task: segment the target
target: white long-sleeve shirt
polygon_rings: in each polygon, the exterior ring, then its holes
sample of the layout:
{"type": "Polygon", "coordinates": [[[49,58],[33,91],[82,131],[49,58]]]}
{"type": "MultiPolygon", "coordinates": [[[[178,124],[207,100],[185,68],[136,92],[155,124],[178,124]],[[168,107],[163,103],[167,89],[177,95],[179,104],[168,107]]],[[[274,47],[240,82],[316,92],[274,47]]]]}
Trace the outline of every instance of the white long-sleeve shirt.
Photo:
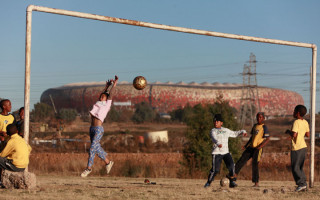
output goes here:
{"type": "Polygon", "coordinates": [[[234,138],[240,135],[241,134],[246,132],[245,130],[235,131],[233,131],[227,128],[222,127],[220,128],[213,128],[210,133],[210,134],[213,144],[212,154],[225,154],[229,153],[228,142],[228,138],[230,137],[234,138]],[[221,143],[222,147],[220,148],[218,147],[221,143]]]}

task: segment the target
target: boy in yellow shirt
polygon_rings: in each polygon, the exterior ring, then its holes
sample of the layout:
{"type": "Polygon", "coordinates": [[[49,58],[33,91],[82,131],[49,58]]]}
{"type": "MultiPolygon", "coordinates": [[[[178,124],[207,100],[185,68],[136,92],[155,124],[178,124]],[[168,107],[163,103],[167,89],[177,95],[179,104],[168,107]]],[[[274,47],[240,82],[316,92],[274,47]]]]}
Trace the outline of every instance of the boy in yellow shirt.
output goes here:
{"type": "Polygon", "coordinates": [[[18,130],[15,124],[9,124],[6,129],[7,135],[11,137],[10,138],[7,143],[6,147],[4,149],[0,154],[0,171],[4,170],[8,170],[16,172],[20,172],[25,170],[29,163],[29,157],[31,150],[31,148],[22,137],[18,135],[18,130]]]}
{"type": "Polygon", "coordinates": [[[264,123],[265,117],[263,112],[259,112],[256,116],[257,122],[253,127],[251,131],[251,135],[250,139],[246,145],[244,146],[245,150],[242,155],[240,159],[237,162],[235,166],[235,176],[237,176],[242,168],[247,162],[251,157],[252,159],[252,182],[254,183],[254,187],[259,187],[259,167],[258,167],[262,154],[263,150],[262,148],[270,141],[269,132],[267,127],[264,123]]]}
{"type": "Polygon", "coordinates": [[[293,176],[296,183],[297,187],[295,191],[300,192],[298,191],[306,190],[307,188],[306,176],[303,170],[303,169],[305,158],[307,151],[307,146],[304,137],[309,137],[310,135],[309,129],[309,125],[307,121],[303,119],[303,118],[307,112],[306,106],[302,105],[297,105],[294,110],[293,117],[297,119],[293,122],[293,124],[291,130],[287,130],[285,133],[290,135],[291,137],[292,146],[291,153],[291,167],[293,176]]]}
{"type": "Polygon", "coordinates": [[[9,124],[15,123],[15,119],[13,115],[8,112],[11,112],[11,103],[9,99],[4,99],[0,101],[0,106],[1,110],[0,117],[0,151],[2,151],[5,146],[7,141],[7,137],[6,128],[9,124]]]}

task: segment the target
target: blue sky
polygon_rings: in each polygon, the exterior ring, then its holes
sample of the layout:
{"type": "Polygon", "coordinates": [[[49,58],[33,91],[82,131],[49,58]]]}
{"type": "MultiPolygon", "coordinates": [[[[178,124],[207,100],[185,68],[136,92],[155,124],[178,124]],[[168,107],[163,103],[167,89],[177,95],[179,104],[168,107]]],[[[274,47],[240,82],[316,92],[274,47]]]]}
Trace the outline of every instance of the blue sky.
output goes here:
{"type": "MultiPolygon", "coordinates": [[[[304,97],[305,103],[309,107],[309,76],[312,54],[311,49],[275,45],[187,34],[97,21],[37,12],[33,12],[32,27],[31,88],[31,107],[40,100],[41,93],[49,88],[58,87],[68,83],[79,82],[104,81],[115,74],[119,75],[121,81],[132,81],[135,76],[142,75],[146,77],[149,82],[159,81],[164,82],[170,81],[199,82],[242,83],[242,76],[243,66],[248,63],[250,53],[254,53],[257,60],[257,85],[296,91],[304,97]]],[[[1,27],[0,36],[0,66],[2,70],[0,77],[0,97],[11,99],[13,106],[13,110],[23,106],[24,92],[25,30],[26,8],[29,4],[142,21],[212,31],[308,43],[320,44],[320,28],[319,24],[320,14],[320,1],[276,0],[263,1],[247,0],[240,1],[192,0],[116,0],[72,0],[38,1],[34,0],[22,1],[0,0],[0,23],[1,27]]],[[[317,93],[317,113],[320,109],[320,99],[317,93]]]]}

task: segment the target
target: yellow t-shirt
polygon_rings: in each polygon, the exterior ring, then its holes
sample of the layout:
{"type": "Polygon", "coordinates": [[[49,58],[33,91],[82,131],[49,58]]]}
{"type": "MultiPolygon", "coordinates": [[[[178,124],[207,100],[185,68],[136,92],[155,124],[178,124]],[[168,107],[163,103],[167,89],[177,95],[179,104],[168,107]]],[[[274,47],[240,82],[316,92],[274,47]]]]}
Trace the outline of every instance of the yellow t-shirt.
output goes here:
{"type": "Polygon", "coordinates": [[[6,129],[7,125],[12,124],[14,121],[14,116],[12,114],[4,115],[0,114],[0,131],[2,131],[6,132],[6,129]]]}
{"type": "Polygon", "coordinates": [[[25,140],[20,136],[16,133],[11,136],[6,146],[2,152],[0,153],[0,157],[7,157],[7,158],[12,160],[12,164],[16,166],[18,168],[25,168],[28,166],[29,162],[29,157],[31,150],[31,148],[29,144],[27,144],[25,140]]]}
{"type": "Polygon", "coordinates": [[[267,127],[263,124],[255,124],[251,132],[252,136],[251,141],[251,147],[255,148],[261,144],[269,135],[267,127]]]}
{"type": "Polygon", "coordinates": [[[293,124],[291,131],[292,129],[292,131],[297,133],[297,137],[292,139],[292,151],[296,151],[307,147],[306,143],[304,139],[306,132],[309,132],[309,125],[307,121],[303,119],[296,119],[293,124]]]}

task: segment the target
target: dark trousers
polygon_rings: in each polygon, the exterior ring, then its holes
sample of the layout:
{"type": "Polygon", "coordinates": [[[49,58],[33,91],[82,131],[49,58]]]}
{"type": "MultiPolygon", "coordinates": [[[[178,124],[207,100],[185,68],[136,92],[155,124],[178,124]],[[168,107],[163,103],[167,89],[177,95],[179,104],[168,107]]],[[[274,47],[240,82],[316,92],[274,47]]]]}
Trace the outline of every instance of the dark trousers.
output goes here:
{"type": "Polygon", "coordinates": [[[230,153],[226,153],[228,154],[212,154],[212,167],[209,173],[208,178],[208,183],[211,183],[214,179],[214,178],[220,171],[222,160],[224,161],[229,172],[229,176],[232,177],[234,176],[234,162],[230,153]]]}
{"type": "Polygon", "coordinates": [[[17,168],[16,166],[12,164],[12,160],[10,160],[4,157],[0,157],[0,181],[2,181],[1,174],[2,176],[2,170],[7,170],[17,172],[21,172],[25,170],[25,168],[17,168]]]}
{"type": "Polygon", "coordinates": [[[0,169],[8,170],[16,172],[19,172],[24,171],[25,168],[18,168],[14,165],[12,164],[12,160],[10,160],[4,157],[0,157],[0,169]]]}
{"type": "Polygon", "coordinates": [[[257,183],[259,182],[259,170],[258,166],[262,153],[262,149],[260,149],[249,147],[247,148],[246,148],[241,157],[237,162],[235,166],[235,173],[238,174],[242,168],[247,162],[251,157],[252,159],[252,182],[257,183]]]}
{"type": "Polygon", "coordinates": [[[305,157],[307,150],[307,148],[305,148],[295,151],[291,151],[291,167],[293,176],[297,186],[305,186],[307,185],[306,180],[306,176],[303,170],[304,165],[305,157]]]}

